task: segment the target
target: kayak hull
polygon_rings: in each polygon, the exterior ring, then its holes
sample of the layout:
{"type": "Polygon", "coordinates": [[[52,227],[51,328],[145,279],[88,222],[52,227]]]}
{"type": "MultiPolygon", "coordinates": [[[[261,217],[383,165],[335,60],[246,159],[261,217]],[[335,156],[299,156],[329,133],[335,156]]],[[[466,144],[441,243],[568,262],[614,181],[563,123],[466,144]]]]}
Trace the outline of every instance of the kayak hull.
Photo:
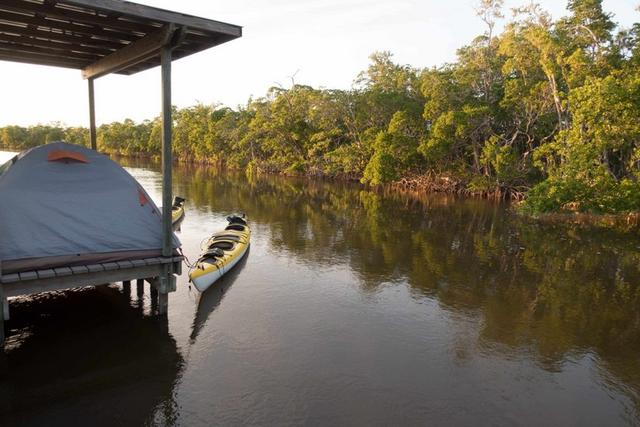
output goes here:
{"type": "Polygon", "coordinates": [[[249,245],[246,245],[243,251],[226,265],[220,268],[213,268],[208,272],[200,276],[193,278],[192,282],[197,290],[200,292],[204,292],[209,288],[217,281],[221,278],[229,271],[243,258],[246,253],[248,249],[249,245]]]}
{"type": "Polygon", "coordinates": [[[248,249],[250,242],[250,228],[243,219],[241,223],[235,222],[231,221],[225,229],[213,234],[208,240],[199,259],[189,274],[190,280],[199,292],[204,292],[235,266],[245,255],[248,249]]]}

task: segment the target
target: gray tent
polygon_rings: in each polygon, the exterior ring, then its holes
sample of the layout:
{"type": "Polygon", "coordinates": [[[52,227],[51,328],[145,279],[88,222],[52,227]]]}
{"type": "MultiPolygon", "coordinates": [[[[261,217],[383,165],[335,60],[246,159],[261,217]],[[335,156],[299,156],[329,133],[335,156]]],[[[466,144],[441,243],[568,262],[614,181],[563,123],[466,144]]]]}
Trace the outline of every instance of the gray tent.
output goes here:
{"type": "MultiPolygon", "coordinates": [[[[106,156],[84,147],[61,142],[55,142],[25,151],[0,167],[0,258],[3,274],[63,266],[82,265],[161,256],[162,242],[161,213],[149,196],[134,178],[116,163],[106,156]]],[[[177,249],[181,244],[174,234],[173,245],[177,249]]]]}

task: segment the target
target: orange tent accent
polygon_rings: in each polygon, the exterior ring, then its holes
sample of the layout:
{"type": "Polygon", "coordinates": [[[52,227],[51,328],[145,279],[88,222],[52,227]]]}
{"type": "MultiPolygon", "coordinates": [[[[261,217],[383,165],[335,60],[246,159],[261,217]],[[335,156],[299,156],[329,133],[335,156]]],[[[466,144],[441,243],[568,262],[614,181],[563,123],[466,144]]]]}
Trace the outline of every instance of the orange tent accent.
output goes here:
{"type": "Polygon", "coordinates": [[[144,206],[147,202],[148,201],[146,196],[145,195],[144,191],[143,191],[140,189],[138,189],[139,201],[141,206],[144,206]]]}
{"type": "Polygon", "coordinates": [[[64,150],[55,150],[48,153],[48,161],[53,161],[70,160],[77,161],[83,163],[89,163],[86,157],[80,153],[72,151],[64,150]]]}

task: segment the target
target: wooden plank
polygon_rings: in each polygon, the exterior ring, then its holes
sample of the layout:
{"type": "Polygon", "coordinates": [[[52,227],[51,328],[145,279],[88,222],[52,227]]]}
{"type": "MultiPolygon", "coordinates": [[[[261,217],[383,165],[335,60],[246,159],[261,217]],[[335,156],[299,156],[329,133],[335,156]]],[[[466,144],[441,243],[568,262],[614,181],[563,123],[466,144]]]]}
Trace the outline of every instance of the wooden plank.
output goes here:
{"type": "Polygon", "coordinates": [[[160,265],[148,266],[122,270],[105,271],[78,275],[70,275],[63,277],[56,277],[48,279],[37,279],[23,282],[19,281],[8,283],[2,283],[7,297],[60,290],[86,286],[94,286],[124,281],[157,276],[161,273],[162,269],[160,265]]]}
{"type": "Polygon", "coordinates": [[[157,258],[148,258],[143,261],[145,261],[147,265],[159,265],[162,263],[162,259],[159,257],[155,257],[157,258]]]}
{"type": "MultiPolygon", "coordinates": [[[[137,24],[110,18],[106,16],[95,14],[95,12],[90,10],[81,11],[77,9],[73,10],[69,8],[48,5],[17,0],[2,0],[2,8],[6,10],[12,10],[17,12],[36,13],[52,18],[98,26],[102,28],[111,28],[119,30],[137,32],[143,35],[151,30],[154,26],[137,24]]],[[[57,3],[62,5],[62,1],[57,3]]]]}
{"type": "Polygon", "coordinates": [[[88,268],[85,266],[71,266],[70,269],[72,270],[73,274],[85,274],[89,272],[88,268]]]}
{"type": "Polygon", "coordinates": [[[29,271],[27,272],[23,272],[19,273],[20,279],[21,281],[37,279],[38,277],[37,273],[34,271],[29,271]]]}
{"type": "Polygon", "coordinates": [[[132,268],[134,266],[132,262],[127,260],[122,260],[124,261],[118,261],[116,262],[118,265],[120,269],[132,268]]]}
{"type": "Polygon", "coordinates": [[[12,283],[21,281],[18,273],[14,273],[12,274],[6,274],[2,276],[0,282],[4,284],[12,283]]]}
{"type": "Polygon", "coordinates": [[[38,270],[37,273],[39,279],[45,279],[55,277],[55,271],[52,269],[47,269],[43,270],[38,270]]]}
{"type": "Polygon", "coordinates": [[[109,262],[111,263],[102,263],[103,268],[104,266],[105,271],[109,271],[118,270],[119,268],[118,264],[114,262],[109,262]]]}
{"type": "Polygon", "coordinates": [[[91,273],[93,273],[105,271],[103,265],[99,264],[90,264],[92,265],[87,265],[88,271],[91,273]]]}
{"type": "Polygon", "coordinates": [[[58,3],[65,3],[84,7],[88,9],[96,9],[107,12],[113,12],[128,15],[134,18],[159,21],[163,23],[173,23],[178,25],[196,28],[200,30],[224,34],[236,37],[241,37],[242,33],[242,27],[235,25],[203,18],[144,5],[133,3],[114,0],[63,0],[58,3]]]}
{"type": "Polygon", "coordinates": [[[67,267],[61,267],[57,268],[54,268],[55,274],[56,272],[56,277],[63,277],[72,275],[73,273],[71,269],[67,267]]]}
{"type": "Polygon", "coordinates": [[[16,11],[8,11],[0,10],[0,19],[7,21],[58,30],[79,34],[90,37],[95,36],[100,36],[105,39],[114,41],[120,43],[123,41],[131,42],[141,37],[129,31],[105,30],[99,27],[68,21],[64,21],[59,19],[50,19],[46,16],[40,15],[33,16],[14,12],[16,11]]]}
{"type": "Polygon", "coordinates": [[[131,262],[135,267],[139,267],[147,265],[145,261],[141,259],[137,259],[139,260],[131,260],[131,262]]]}
{"type": "Polygon", "coordinates": [[[129,44],[127,43],[119,43],[111,41],[108,41],[97,38],[76,36],[59,33],[44,29],[35,29],[0,23],[0,32],[12,34],[19,36],[37,37],[46,40],[92,46],[97,48],[110,49],[119,49],[129,44]]]}
{"type": "Polygon", "coordinates": [[[115,72],[141,62],[158,53],[161,47],[167,44],[174,32],[174,27],[170,25],[154,33],[150,34],[123,48],[114,52],[107,56],[86,67],[82,71],[82,76],[86,79],[99,77],[109,73],[115,72]]]}

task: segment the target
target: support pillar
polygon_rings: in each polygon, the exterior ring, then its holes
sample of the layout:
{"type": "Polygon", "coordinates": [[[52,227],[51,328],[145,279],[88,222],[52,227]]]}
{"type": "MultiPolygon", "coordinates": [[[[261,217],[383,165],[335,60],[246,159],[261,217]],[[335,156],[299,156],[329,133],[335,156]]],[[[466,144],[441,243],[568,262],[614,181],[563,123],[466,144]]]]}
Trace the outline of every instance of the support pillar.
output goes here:
{"type": "Polygon", "coordinates": [[[5,325],[4,323],[6,318],[8,321],[8,304],[3,292],[3,286],[4,285],[0,284],[0,348],[2,348],[4,344],[5,338],[5,325]],[[5,310],[5,303],[7,303],[6,306],[6,313],[5,310]]]}
{"type": "MultiPolygon", "coordinates": [[[[164,45],[161,50],[162,121],[162,173],[163,177],[162,198],[163,209],[162,214],[162,253],[163,257],[168,257],[172,256],[172,238],[173,234],[171,220],[172,190],[172,139],[171,84],[171,66],[172,54],[170,45],[164,45]]],[[[163,277],[159,278],[159,287],[158,310],[159,314],[166,314],[168,307],[168,298],[169,284],[173,277],[172,266],[171,262],[164,265],[163,277]]]]}
{"type": "Polygon", "coordinates": [[[94,78],[89,78],[88,81],[89,99],[90,133],[90,139],[91,149],[97,150],[97,137],[95,119],[95,109],[94,86],[94,78]]]}
{"type": "Polygon", "coordinates": [[[4,313],[4,291],[3,286],[1,282],[2,272],[2,263],[0,260],[0,348],[2,348],[5,340],[4,323],[5,314],[4,313]]]}
{"type": "Polygon", "coordinates": [[[158,292],[155,286],[157,279],[151,279],[153,280],[149,282],[150,284],[150,293],[149,291],[150,301],[151,313],[156,313],[158,308],[158,292]]]}
{"type": "Polygon", "coordinates": [[[142,279],[137,279],[136,284],[137,292],[137,296],[139,297],[143,296],[144,292],[144,280],[142,279]]]}
{"type": "Polygon", "coordinates": [[[131,292],[131,282],[128,280],[122,282],[123,290],[124,294],[128,296],[130,296],[131,292]]]}

